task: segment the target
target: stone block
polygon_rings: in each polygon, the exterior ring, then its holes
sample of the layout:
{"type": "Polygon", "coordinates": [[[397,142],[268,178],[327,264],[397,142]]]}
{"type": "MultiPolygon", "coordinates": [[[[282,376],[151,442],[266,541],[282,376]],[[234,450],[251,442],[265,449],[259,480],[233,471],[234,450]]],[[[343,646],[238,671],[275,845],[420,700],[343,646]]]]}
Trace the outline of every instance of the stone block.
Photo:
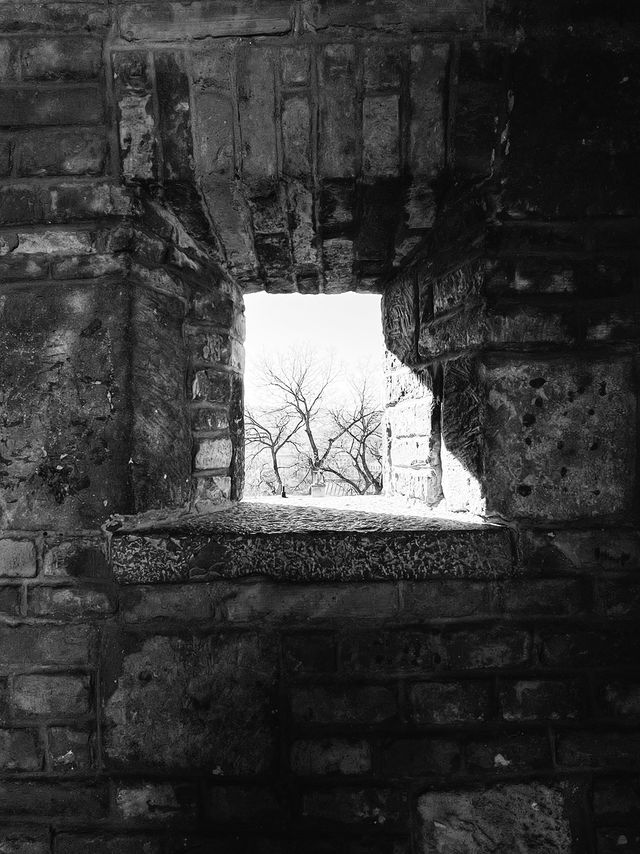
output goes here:
{"type": "Polygon", "coordinates": [[[220,45],[216,44],[208,45],[205,50],[194,52],[192,56],[193,72],[193,80],[200,90],[213,89],[230,94],[232,78],[231,73],[235,64],[234,51],[235,45],[233,41],[223,41],[220,45]]]}
{"type": "Polygon", "coordinates": [[[290,764],[292,773],[305,776],[338,774],[343,775],[356,775],[365,774],[371,771],[372,765],[371,747],[368,742],[361,740],[349,740],[332,738],[321,740],[299,740],[294,742],[291,748],[290,764]]]}
{"type": "Polygon", "coordinates": [[[483,418],[485,475],[488,507],[506,515],[567,519],[628,511],[632,500],[635,457],[636,406],[632,368],[629,360],[603,361],[572,358],[561,361],[536,359],[507,363],[489,362],[484,379],[486,406],[483,418]]]}
{"type": "Polygon", "coordinates": [[[198,167],[207,174],[214,174],[229,179],[233,178],[234,166],[233,119],[233,104],[228,96],[215,90],[208,90],[195,92],[196,109],[194,119],[195,151],[198,167]]]}
{"type": "Polygon", "coordinates": [[[310,791],[303,796],[302,810],[303,815],[327,821],[336,821],[346,824],[366,823],[370,825],[393,825],[406,815],[407,796],[398,791],[390,789],[358,789],[336,788],[310,791]]]}
{"type": "Polygon", "coordinates": [[[282,83],[284,87],[296,87],[308,85],[310,74],[310,50],[306,47],[283,47],[281,53],[281,67],[282,83]]]}
{"type": "Polygon", "coordinates": [[[242,167],[244,180],[250,182],[274,176],[277,171],[277,154],[275,121],[274,58],[272,49],[265,48],[242,46],[237,55],[237,69],[239,112],[242,146],[242,167]]]}
{"type": "Polygon", "coordinates": [[[544,666],[555,667],[606,667],[634,665],[637,658],[633,650],[634,638],[632,630],[627,626],[617,626],[602,630],[595,628],[574,628],[570,632],[551,625],[541,627],[536,644],[539,648],[540,661],[544,666]]]}
{"type": "MultiPolygon", "coordinates": [[[[64,832],[55,835],[55,854],[84,854],[88,849],[98,854],[163,854],[165,848],[166,832],[160,837],[151,838],[148,831],[142,835],[136,834],[129,834],[125,836],[109,833],[105,833],[97,835],[84,833],[77,835],[64,832]]],[[[175,840],[171,840],[177,844],[182,844],[175,840]]]]}
{"type": "Polygon", "coordinates": [[[64,818],[76,820],[80,814],[87,821],[107,818],[108,795],[106,785],[96,784],[88,781],[78,784],[19,780],[8,780],[0,783],[0,806],[3,816],[18,816],[38,819],[49,818],[57,821],[64,818]]]}
{"type": "Polygon", "coordinates": [[[86,616],[96,617],[110,615],[116,611],[116,599],[113,590],[105,587],[43,587],[29,587],[27,602],[27,611],[29,615],[42,617],[49,616],[57,619],[74,618],[86,616]]]}
{"type": "Polygon", "coordinates": [[[76,35],[70,38],[33,38],[23,41],[21,55],[22,80],[75,79],[85,81],[98,77],[102,60],[101,41],[95,38],[76,35]]]}
{"type": "Polygon", "coordinates": [[[489,616],[497,612],[498,584],[487,581],[474,582],[467,579],[451,579],[436,578],[417,582],[405,581],[402,586],[401,613],[413,622],[436,619],[480,617],[489,616]]]}
{"type": "Polygon", "coordinates": [[[106,755],[111,766],[131,768],[141,765],[157,769],[179,769],[206,768],[227,774],[254,774],[268,771],[274,758],[273,710],[276,651],[271,643],[253,635],[230,635],[183,639],[159,636],[147,638],[125,655],[115,689],[105,701],[107,729],[105,736],[106,755]],[[166,739],[166,732],[174,733],[172,738],[166,739]]]}
{"type": "Polygon", "coordinates": [[[445,82],[449,57],[449,44],[428,45],[424,44],[416,44],[411,47],[410,78],[411,119],[408,158],[410,171],[413,176],[433,176],[444,166],[445,142],[445,107],[446,91],[445,82]]]}
{"type": "Polygon", "coordinates": [[[637,771],[637,758],[640,747],[640,735],[636,732],[612,732],[578,731],[559,734],[556,746],[558,765],[570,768],[605,768],[637,771]]]}
{"type": "Polygon", "coordinates": [[[499,668],[527,664],[531,655],[532,643],[528,632],[516,627],[497,627],[483,630],[471,628],[439,632],[402,630],[396,633],[384,632],[374,637],[345,642],[343,649],[344,666],[353,672],[372,670],[374,660],[378,661],[380,666],[391,669],[401,669],[409,671],[426,671],[446,669],[464,669],[481,670],[487,668],[499,668]]]}
{"type": "Polygon", "coordinates": [[[286,189],[288,206],[288,216],[294,262],[298,276],[298,292],[318,293],[318,278],[319,264],[314,217],[314,201],[312,193],[302,181],[287,181],[286,189]],[[309,290],[305,291],[305,285],[309,290]]]}
{"type": "Polygon", "coordinates": [[[94,635],[91,628],[80,625],[58,626],[4,626],[0,628],[0,638],[3,652],[2,669],[11,668],[55,664],[72,666],[85,665],[92,660],[94,635]]]}
{"type": "Polygon", "coordinates": [[[206,795],[205,810],[207,816],[210,820],[218,822],[257,822],[261,823],[276,820],[283,821],[283,812],[275,792],[272,788],[253,786],[239,786],[219,785],[210,787],[206,795]]]}
{"type": "Polygon", "coordinates": [[[637,814],[640,809],[640,779],[636,777],[626,778],[595,778],[593,788],[593,805],[594,813],[598,818],[612,820],[621,816],[637,814]]]}
{"type": "Polygon", "coordinates": [[[426,776],[440,776],[449,775],[460,770],[461,764],[461,756],[460,747],[453,741],[428,737],[420,738],[396,739],[383,742],[380,751],[380,760],[385,776],[396,778],[422,778],[426,776]]]}
{"type": "MultiPolygon", "coordinates": [[[[155,56],[155,81],[158,103],[158,123],[162,141],[162,172],[166,182],[180,182],[182,193],[185,186],[193,181],[193,153],[189,81],[186,73],[184,54],[179,51],[160,51],[155,56]]],[[[183,217],[196,216],[192,208],[188,210],[182,210],[183,217]]]]}
{"type": "MultiPolygon", "coordinates": [[[[3,456],[10,461],[4,473],[5,506],[3,522],[18,527],[87,527],[97,518],[103,519],[116,509],[127,510],[128,488],[123,477],[130,451],[126,438],[129,416],[123,391],[128,386],[127,347],[122,331],[130,310],[128,289],[117,285],[71,286],[60,292],[18,292],[4,297],[3,338],[0,348],[4,385],[11,398],[3,403],[13,413],[2,434],[3,456]]],[[[36,252],[64,253],[90,248],[89,234],[54,231],[30,235],[27,249],[36,252]]]]}
{"type": "Polygon", "coordinates": [[[19,615],[21,609],[20,604],[21,592],[19,586],[0,586],[0,613],[12,616],[19,615]]]}
{"type": "Polygon", "coordinates": [[[105,276],[115,276],[124,278],[127,270],[127,258],[124,253],[119,255],[110,255],[98,254],[73,256],[64,258],[58,261],[53,261],[51,265],[52,278],[60,280],[82,278],[97,278],[105,276]]]}
{"type": "Polygon", "coordinates": [[[34,674],[13,677],[11,693],[11,704],[16,714],[35,715],[61,715],[65,716],[82,715],[89,712],[91,702],[89,678],[85,676],[34,674]]]}
{"type": "Polygon", "coordinates": [[[640,616],[640,585],[633,576],[614,580],[596,582],[596,607],[600,613],[612,618],[636,617],[640,616]]]}
{"type": "Polygon", "coordinates": [[[437,0],[402,2],[398,0],[377,0],[364,15],[358,0],[321,0],[317,7],[313,7],[307,12],[313,29],[322,29],[336,27],[355,27],[374,31],[378,29],[385,30],[398,28],[402,31],[433,32],[453,30],[460,31],[473,31],[483,28],[483,7],[479,0],[456,0],[452,2],[437,0]]]}
{"type": "Polygon", "coordinates": [[[356,138],[356,117],[355,84],[356,60],[354,46],[347,44],[329,44],[324,48],[320,62],[320,102],[318,166],[320,178],[346,178],[355,177],[356,138]]]}
{"type": "Polygon", "coordinates": [[[377,90],[390,88],[394,89],[400,86],[405,58],[403,48],[398,46],[381,43],[367,43],[364,48],[364,82],[367,90],[377,90]]]}
{"type": "Polygon", "coordinates": [[[13,829],[9,827],[2,828],[0,831],[0,850],[5,854],[50,854],[50,833],[48,828],[29,828],[22,826],[19,828],[13,829]]]}
{"type": "Polygon", "coordinates": [[[466,747],[466,764],[470,773],[480,774],[489,772],[493,774],[536,773],[551,769],[551,755],[547,733],[530,734],[525,732],[512,732],[501,736],[469,741],[466,747]]]}
{"type": "Polygon", "coordinates": [[[28,281],[41,279],[48,276],[49,266],[49,261],[46,256],[40,257],[36,257],[21,255],[7,255],[0,258],[0,273],[4,281],[28,281]]]}
{"type": "Polygon", "coordinates": [[[65,727],[51,727],[48,731],[49,759],[50,765],[53,771],[58,773],[82,771],[88,771],[93,765],[93,738],[89,732],[65,727]]]}
{"type": "Polygon", "coordinates": [[[325,283],[324,288],[325,293],[341,293],[354,289],[354,246],[352,240],[344,238],[331,238],[323,241],[322,248],[322,253],[325,283]]]}
{"type": "Polygon", "coordinates": [[[317,632],[284,635],[282,643],[283,647],[284,665],[287,671],[293,674],[317,673],[330,673],[336,671],[336,643],[333,635],[326,632],[317,632]]]}
{"type": "Polygon", "coordinates": [[[226,411],[205,405],[191,407],[191,420],[192,430],[197,433],[202,433],[227,431],[229,426],[229,417],[226,411]]]}
{"type": "Polygon", "coordinates": [[[222,438],[218,439],[203,439],[198,442],[194,460],[194,468],[198,470],[215,469],[226,469],[230,466],[233,450],[231,440],[227,438],[222,438]]]}
{"type": "Polygon", "coordinates": [[[45,550],[43,562],[43,574],[48,577],[77,578],[83,579],[100,578],[106,579],[111,577],[110,567],[107,560],[105,543],[101,539],[87,537],[64,541],[48,538],[45,542],[45,550]]]}
{"type": "MultiPolygon", "coordinates": [[[[403,364],[410,364],[416,361],[416,345],[417,287],[414,275],[409,271],[395,278],[384,291],[382,301],[383,334],[386,348],[403,364]]],[[[406,367],[401,375],[409,385],[412,375],[410,370],[406,367]]],[[[397,393],[387,394],[388,403],[396,402],[401,396],[397,393]]],[[[390,378],[394,374],[390,370],[385,372],[390,378]]],[[[399,370],[401,365],[396,363],[394,367],[399,370]]]]}
{"type": "Polygon", "coordinates": [[[126,40],[174,41],[195,38],[213,37],[217,38],[243,36],[276,35],[289,32],[292,26],[289,0],[270,0],[259,7],[259,11],[252,7],[242,8],[230,0],[218,1],[213,5],[205,0],[198,0],[187,7],[178,2],[169,2],[160,9],[153,3],[132,3],[122,7],[118,15],[118,28],[126,40]]]}
{"type": "Polygon", "coordinates": [[[596,696],[599,709],[604,716],[624,720],[631,720],[640,718],[640,681],[622,679],[612,680],[602,680],[597,686],[596,696]]]}
{"type": "Polygon", "coordinates": [[[389,177],[397,175],[399,170],[400,142],[399,113],[399,95],[394,95],[366,96],[363,103],[363,155],[362,171],[364,176],[370,178],[389,177]]]}
{"type": "MultiPolygon", "coordinates": [[[[16,730],[0,729],[0,768],[3,772],[36,771],[41,770],[43,762],[42,750],[36,732],[32,730],[16,730]]],[[[2,847],[0,841],[0,852],[2,847]]]]}
{"type": "Polygon", "coordinates": [[[50,125],[95,124],[102,122],[104,117],[104,109],[101,91],[95,87],[88,85],[83,87],[61,88],[56,91],[34,89],[5,89],[0,94],[0,126],[25,127],[29,126],[50,125]]]}
{"type": "Polygon", "coordinates": [[[585,611],[585,588],[580,580],[568,579],[538,579],[512,579],[505,581],[501,589],[502,605],[505,614],[512,616],[525,615],[561,616],[576,615],[585,611]]]}
{"type": "Polygon", "coordinates": [[[597,832],[597,847],[598,854],[637,854],[640,850],[640,832],[632,824],[629,826],[620,826],[612,828],[600,828],[597,832]]]}
{"type": "Polygon", "coordinates": [[[299,724],[377,724],[395,719],[397,715],[397,703],[395,693],[391,688],[378,685],[357,687],[323,686],[294,689],[292,693],[291,706],[294,721],[299,724]]]}
{"type": "Polygon", "coordinates": [[[490,838],[496,854],[509,854],[524,845],[531,854],[564,854],[571,848],[571,831],[564,813],[564,798],[562,790],[545,786],[539,783],[497,786],[477,792],[426,793],[418,798],[417,811],[419,826],[416,851],[422,854],[435,850],[469,852],[481,849],[490,838]]]}
{"type": "Polygon", "coordinates": [[[503,718],[510,721],[575,719],[583,715],[586,707],[586,698],[584,694],[584,685],[578,680],[523,679],[503,682],[499,690],[499,701],[503,718]]]}
{"type": "Polygon", "coordinates": [[[104,32],[109,25],[109,14],[102,4],[90,2],[80,5],[75,2],[58,2],[42,6],[27,2],[14,2],[3,3],[0,18],[0,30],[10,32],[18,30],[49,32],[54,30],[54,35],[68,32],[83,36],[88,32],[104,32]]]}
{"type": "Polygon", "coordinates": [[[469,723],[486,720],[490,713],[491,688],[487,681],[469,681],[467,682],[424,682],[412,684],[410,691],[410,700],[412,719],[419,724],[435,724],[450,725],[456,723],[469,723]]]}
{"type": "Polygon", "coordinates": [[[283,163],[284,174],[296,178],[311,176],[311,115],[308,99],[300,97],[291,97],[284,100],[282,107],[282,115],[281,119],[282,127],[284,165],[283,163]]]}
{"type": "Polygon", "coordinates": [[[124,822],[155,822],[165,825],[179,822],[196,820],[196,788],[190,783],[154,783],[150,782],[136,785],[118,784],[115,791],[115,815],[124,822]]]}
{"type": "Polygon", "coordinates": [[[157,162],[156,117],[154,116],[151,73],[148,67],[148,56],[146,52],[116,52],[113,57],[113,66],[115,81],[115,95],[118,107],[118,128],[120,144],[120,156],[124,178],[152,179],[157,177],[157,162]]]}
{"type": "Polygon", "coordinates": [[[36,552],[34,543],[29,540],[20,540],[0,538],[0,576],[13,577],[32,577],[36,575],[36,552]]]}

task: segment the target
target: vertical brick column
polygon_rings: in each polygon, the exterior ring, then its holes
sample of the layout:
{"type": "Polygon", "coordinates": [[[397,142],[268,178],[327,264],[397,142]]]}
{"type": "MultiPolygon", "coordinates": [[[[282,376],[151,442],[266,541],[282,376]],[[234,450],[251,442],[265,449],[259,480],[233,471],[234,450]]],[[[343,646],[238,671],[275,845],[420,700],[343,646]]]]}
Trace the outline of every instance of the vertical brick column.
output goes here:
{"type": "MultiPolygon", "coordinates": [[[[428,375],[438,416],[438,443],[423,449],[408,464],[414,476],[424,465],[438,470],[443,495],[449,507],[544,523],[632,519],[636,500],[637,385],[635,375],[639,328],[633,290],[637,275],[637,199],[628,192],[635,179],[627,158],[609,153],[633,144],[627,129],[614,119],[630,95],[615,80],[627,79],[637,61],[636,54],[580,42],[568,47],[552,40],[543,47],[526,42],[508,58],[500,45],[461,46],[454,57],[447,153],[455,181],[444,196],[436,222],[418,254],[383,296],[387,345],[414,378],[428,375]],[[595,117],[611,113],[612,129],[605,132],[595,117]],[[585,77],[584,55],[590,56],[590,76],[585,77]]],[[[396,422],[397,402],[391,396],[388,422],[392,485],[399,493],[420,498],[414,484],[400,485],[406,439],[396,422]]],[[[421,395],[408,390],[405,396],[415,406],[421,395]]]]}

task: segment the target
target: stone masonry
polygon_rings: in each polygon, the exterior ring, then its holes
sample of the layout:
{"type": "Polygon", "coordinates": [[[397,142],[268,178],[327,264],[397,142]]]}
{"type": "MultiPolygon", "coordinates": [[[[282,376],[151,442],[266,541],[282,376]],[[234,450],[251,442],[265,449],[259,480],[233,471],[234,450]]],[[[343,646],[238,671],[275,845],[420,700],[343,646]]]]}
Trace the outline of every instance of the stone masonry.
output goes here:
{"type": "Polygon", "coordinates": [[[640,10],[627,0],[190,0],[51,0],[0,1],[0,851],[9,854],[301,854],[633,854],[640,851],[640,715],[637,436],[640,10]],[[254,290],[308,295],[354,290],[381,294],[386,355],[385,487],[395,498],[480,516],[397,514],[241,505],[243,474],[244,293],[254,290]]]}

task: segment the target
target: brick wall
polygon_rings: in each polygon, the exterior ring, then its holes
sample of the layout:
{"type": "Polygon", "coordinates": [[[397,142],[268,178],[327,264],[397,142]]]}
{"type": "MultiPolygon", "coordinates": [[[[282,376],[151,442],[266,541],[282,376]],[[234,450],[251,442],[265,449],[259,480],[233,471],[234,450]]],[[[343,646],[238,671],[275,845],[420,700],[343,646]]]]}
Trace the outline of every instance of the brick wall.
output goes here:
{"type": "MultiPolygon", "coordinates": [[[[451,850],[458,825],[477,809],[482,819],[469,832],[482,851],[481,822],[505,850],[528,839],[531,851],[633,852],[639,836],[637,754],[640,738],[640,680],[636,639],[640,587],[637,580],[638,540],[633,534],[612,530],[536,533],[516,540],[507,565],[496,563],[489,577],[474,581],[472,565],[457,577],[447,577],[447,554],[423,579],[367,582],[279,581],[269,577],[207,580],[206,559],[200,560],[202,583],[138,585],[142,564],[133,562],[124,586],[114,584],[106,543],[95,536],[0,538],[2,627],[1,842],[9,852],[205,851],[263,851],[390,852],[451,850]],[[518,798],[541,803],[541,813],[517,811],[518,798]]],[[[301,567],[315,552],[320,534],[303,536],[297,559],[301,567]]],[[[485,534],[478,530],[469,540],[481,555],[485,534]]],[[[412,554],[421,554],[421,534],[413,531],[412,554]]],[[[156,547],[171,548],[172,539],[155,536],[156,547]]],[[[344,548],[358,550],[358,535],[351,534],[344,548]]]]}

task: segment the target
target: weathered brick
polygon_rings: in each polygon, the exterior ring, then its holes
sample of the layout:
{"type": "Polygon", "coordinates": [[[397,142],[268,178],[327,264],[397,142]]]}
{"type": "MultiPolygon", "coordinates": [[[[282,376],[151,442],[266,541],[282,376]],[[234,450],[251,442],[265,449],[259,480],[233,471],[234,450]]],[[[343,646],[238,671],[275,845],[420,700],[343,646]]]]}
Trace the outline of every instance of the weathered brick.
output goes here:
{"type": "Polygon", "coordinates": [[[411,123],[409,149],[409,162],[412,174],[416,176],[426,176],[436,174],[443,164],[445,140],[444,105],[443,99],[445,90],[444,83],[449,54],[449,46],[445,44],[431,46],[416,44],[411,47],[411,123]]]}
{"type": "Polygon", "coordinates": [[[380,751],[380,762],[384,775],[396,778],[414,777],[442,776],[457,772],[461,766],[461,754],[459,745],[454,741],[428,737],[398,739],[382,743],[380,751]]]}
{"type": "Polygon", "coordinates": [[[43,564],[43,572],[45,576],[54,577],[97,578],[109,578],[111,574],[105,551],[105,545],[102,540],[94,538],[79,538],[61,542],[46,542],[43,564]]]}
{"type": "Polygon", "coordinates": [[[475,582],[467,580],[448,580],[434,579],[421,582],[405,582],[402,586],[401,614],[407,617],[423,620],[489,616],[495,611],[496,585],[490,582],[475,582]]]}
{"type": "Polygon", "coordinates": [[[33,577],[36,573],[36,553],[34,543],[29,540],[2,539],[0,541],[0,575],[11,577],[33,577]]]}
{"type": "Polygon", "coordinates": [[[231,462],[233,451],[232,441],[228,438],[220,438],[216,439],[202,439],[197,443],[194,461],[194,468],[199,470],[214,469],[227,469],[231,462]]]}
{"type": "Polygon", "coordinates": [[[290,763],[293,773],[303,775],[322,775],[331,774],[352,775],[365,774],[371,771],[372,764],[371,747],[368,742],[361,740],[334,739],[319,740],[299,740],[294,742],[291,749],[290,763]]]}
{"type": "Polygon", "coordinates": [[[102,3],[94,3],[60,2],[44,5],[29,3],[13,2],[9,0],[0,6],[0,30],[11,31],[54,31],[56,35],[62,32],[73,32],[81,36],[90,31],[104,31],[109,24],[109,14],[102,3]]]}
{"type": "Polygon", "coordinates": [[[395,45],[389,45],[382,43],[370,43],[365,45],[364,52],[364,78],[365,86],[369,89],[382,89],[399,87],[404,59],[402,49],[395,45]]]}
{"type": "Polygon", "coordinates": [[[596,606],[598,611],[604,615],[614,619],[628,617],[637,617],[640,613],[640,584],[634,577],[627,577],[600,581],[596,582],[596,606]]]}
{"type": "Polygon", "coordinates": [[[593,786],[593,806],[595,815],[599,818],[605,818],[611,820],[617,817],[629,815],[630,816],[640,814],[640,778],[635,777],[629,778],[616,777],[615,779],[605,778],[595,778],[593,786]]]}
{"type": "Polygon", "coordinates": [[[316,632],[318,633],[293,634],[287,635],[283,638],[283,645],[284,663],[287,669],[294,674],[335,672],[336,666],[336,643],[333,634],[316,632]]]}
{"type": "Polygon", "coordinates": [[[97,175],[103,173],[107,151],[107,143],[104,134],[81,130],[62,132],[44,131],[33,133],[25,139],[20,148],[18,166],[19,174],[23,176],[67,175],[97,175]]]}
{"type": "Polygon", "coordinates": [[[376,824],[393,824],[406,814],[406,795],[398,791],[387,789],[351,789],[341,788],[329,790],[317,790],[306,793],[303,797],[303,814],[306,816],[348,823],[366,822],[376,824]]]}
{"type": "Polygon", "coordinates": [[[246,179],[253,180],[275,176],[277,165],[274,77],[273,65],[274,59],[273,51],[269,48],[249,47],[243,45],[237,55],[237,67],[239,115],[241,129],[243,173],[246,179]]]}
{"type": "Polygon", "coordinates": [[[121,610],[124,621],[134,623],[159,619],[172,619],[188,621],[210,620],[215,617],[217,609],[228,591],[226,586],[210,588],[204,585],[152,585],[150,586],[132,586],[124,588],[121,593],[121,610]],[[211,590],[217,590],[219,595],[212,594],[211,590]]]}
{"type": "Polygon", "coordinates": [[[408,28],[418,32],[422,31],[433,32],[453,30],[458,31],[469,31],[480,30],[483,26],[483,6],[480,0],[456,0],[450,3],[443,0],[430,0],[426,3],[415,0],[404,2],[397,0],[379,0],[371,14],[364,13],[360,4],[354,0],[350,2],[331,2],[331,0],[322,0],[317,6],[309,8],[306,13],[309,17],[309,25],[313,28],[354,27],[372,30],[397,27],[408,28]]]}
{"type": "Polygon", "coordinates": [[[114,675],[115,689],[105,702],[105,751],[110,767],[173,769],[203,768],[210,772],[237,775],[266,773],[272,766],[275,749],[274,725],[278,699],[274,696],[277,648],[270,637],[234,633],[227,635],[182,638],[154,636],[130,645],[119,672],[114,675]]]}
{"type": "Polygon", "coordinates": [[[77,36],[70,38],[49,38],[29,39],[23,43],[21,57],[22,76],[24,80],[69,79],[76,79],[84,81],[97,77],[101,66],[101,44],[99,39],[77,36]]]}
{"type": "MultiPolygon", "coordinates": [[[[4,238],[7,242],[8,251],[13,251],[16,255],[29,254],[68,255],[79,253],[91,253],[95,251],[91,232],[82,230],[76,231],[57,229],[59,230],[19,231],[4,238]]],[[[3,250],[3,237],[0,235],[0,254],[6,254],[3,250]]]]}
{"type": "Polygon", "coordinates": [[[363,105],[363,174],[373,178],[394,176],[398,174],[399,168],[400,146],[399,113],[399,96],[395,95],[365,97],[363,105]]]}
{"type": "Polygon", "coordinates": [[[15,712],[31,715],[81,715],[87,713],[90,707],[89,677],[83,676],[33,674],[13,677],[11,693],[11,702],[15,712]]]}
{"type": "Polygon", "coordinates": [[[86,770],[92,767],[93,763],[92,735],[88,732],[64,727],[53,727],[48,730],[49,760],[51,768],[57,772],[69,772],[86,770]]]}
{"type": "Polygon", "coordinates": [[[5,126],[68,125],[75,124],[96,124],[103,120],[103,104],[100,92],[94,87],[84,87],[62,88],[55,92],[40,90],[5,90],[0,93],[0,125],[5,126]]]}
{"type": "Polygon", "coordinates": [[[222,91],[229,92],[231,88],[231,74],[234,64],[234,42],[225,41],[220,44],[213,44],[202,51],[195,52],[192,57],[194,82],[202,89],[216,89],[222,91]]]}
{"type": "Polygon", "coordinates": [[[13,157],[13,144],[11,139],[4,139],[0,138],[0,176],[5,177],[9,175],[12,169],[13,157]]]}
{"type": "Polygon", "coordinates": [[[571,830],[565,814],[565,792],[559,788],[551,788],[538,783],[518,783],[504,786],[484,787],[479,791],[461,792],[430,792],[420,796],[417,805],[418,825],[416,837],[420,851],[455,851],[461,842],[468,851],[482,851],[489,839],[496,850],[516,851],[518,847],[531,851],[561,852],[570,850],[572,839],[571,830]]]}
{"type": "Polygon", "coordinates": [[[115,816],[121,820],[136,822],[140,821],[157,822],[164,824],[170,824],[177,821],[186,821],[196,819],[196,788],[190,783],[145,783],[138,785],[121,784],[115,790],[115,816]]]}
{"type": "MultiPolygon", "coordinates": [[[[40,770],[42,766],[42,750],[36,732],[32,730],[14,730],[0,729],[0,770],[5,771],[33,771],[40,770]]],[[[2,847],[0,842],[0,852],[2,847]]]]}
{"type": "Polygon", "coordinates": [[[284,165],[285,173],[293,177],[302,177],[310,175],[311,171],[310,159],[311,155],[311,113],[307,98],[297,97],[286,99],[283,104],[282,113],[282,129],[284,149],[284,165]]]}
{"type": "Polygon", "coordinates": [[[17,829],[5,828],[0,829],[0,850],[5,854],[50,854],[50,833],[48,828],[42,827],[29,828],[22,825],[17,829]]]}
{"type": "Polygon", "coordinates": [[[41,222],[45,219],[46,203],[46,195],[41,187],[18,185],[9,185],[2,188],[0,195],[0,224],[7,225],[41,222]]]}
{"type": "Polygon", "coordinates": [[[353,177],[355,173],[356,132],[355,97],[355,53],[353,45],[345,44],[332,44],[326,46],[323,51],[320,68],[320,125],[318,158],[320,175],[324,178],[340,178],[353,177]]]}
{"type": "Polygon", "coordinates": [[[20,605],[21,591],[19,587],[15,586],[0,586],[0,613],[11,615],[16,615],[20,613],[20,605]]]}
{"type": "Polygon", "coordinates": [[[253,786],[220,786],[210,786],[206,796],[205,807],[206,815],[210,820],[228,822],[226,821],[259,822],[273,819],[282,818],[282,810],[275,792],[272,788],[253,786]]]}
{"type": "Polygon", "coordinates": [[[294,689],[291,702],[294,720],[299,723],[360,723],[371,724],[393,719],[397,713],[396,699],[393,690],[384,686],[336,687],[318,687],[303,689],[294,689]]]}
{"type": "MultiPolygon", "coordinates": [[[[150,834],[121,836],[116,834],[104,833],[98,835],[88,834],[77,835],[64,832],[56,835],[54,846],[55,854],[85,854],[88,850],[96,854],[165,854],[166,832],[162,837],[150,838],[150,834]]],[[[182,839],[179,843],[176,839],[175,844],[180,846],[182,839]]],[[[47,846],[47,854],[50,850],[47,846]]]]}
{"type": "Polygon", "coordinates": [[[120,142],[120,157],[124,176],[129,178],[148,179],[157,177],[158,168],[157,159],[156,118],[154,114],[151,75],[148,65],[148,55],[144,52],[116,52],[113,59],[114,73],[116,82],[115,92],[119,113],[118,129],[120,142]]]}
{"type": "Polygon", "coordinates": [[[583,684],[577,680],[554,680],[528,679],[502,683],[499,692],[499,699],[503,717],[508,721],[527,720],[554,720],[579,718],[585,712],[586,702],[583,684]]]}
{"type": "Polygon", "coordinates": [[[57,820],[63,818],[76,818],[81,814],[85,820],[105,818],[108,799],[105,785],[84,782],[80,785],[65,784],[60,782],[48,783],[17,781],[2,781],[0,785],[0,806],[3,816],[14,816],[49,817],[57,820]]]}
{"type": "Polygon", "coordinates": [[[613,627],[603,631],[600,627],[588,628],[576,628],[568,631],[549,626],[540,629],[538,642],[539,656],[542,664],[555,667],[565,667],[628,666],[637,664],[637,655],[634,646],[636,638],[632,630],[621,627],[613,627]]]}
{"type": "Polygon", "coordinates": [[[551,767],[551,753],[546,733],[531,735],[520,732],[471,742],[467,745],[466,752],[467,768],[473,773],[484,771],[496,773],[522,773],[543,770],[551,767]]]}
{"type": "Polygon", "coordinates": [[[67,618],[108,615],[114,612],[116,608],[115,594],[112,589],[101,587],[31,587],[28,592],[27,606],[29,614],[36,616],[50,616],[56,618],[67,618]]]}
{"type": "Polygon", "coordinates": [[[632,823],[628,827],[620,826],[613,828],[599,828],[597,831],[597,850],[598,854],[639,854],[640,850],[640,831],[632,823]]]}
{"type": "Polygon", "coordinates": [[[366,672],[403,670],[414,671],[437,671],[445,669],[478,669],[508,667],[528,663],[531,651],[531,639],[528,632],[516,627],[499,627],[495,628],[462,630],[443,632],[408,630],[359,636],[346,639],[342,646],[342,664],[346,671],[366,672]]]}
{"type": "Polygon", "coordinates": [[[2,649],[2,668],[35,665],[62,664],[71,665],[84,665],[92,659],[94,633],[92,628],[84,625],[54,626],[43,625],[37,626],[4,626],[0,628],[0,645],[2,649]]]}
{"type": "Polygon", "coordinates": [[[427,682],[414,684],[410,690],[410,700],[413,720],[417,723],[438,724],[448,725],[460,722],[472,722],[486,719],[489,715],[490,703],[490,686],[488,682],[471,681],[467,682],[427,682]]]}
{"type": "Polygon", "coordinates": [[[640,718],[640,680],[615,680],[611,679],[598,684],[596,696],[599,708],[603,715],[624,719],[633,719],[640,718]]]}
{"type": "Polygon", "coordinates": [[[511,579],[504,582],[501,589],[504,613],[513,616],[526,615],[563,616],[579,614],[585,607],[583,585],[579,580],[567,579],[511,579]]]}
{"type": "Polygon", "coordinates": [[[572,768],[606,768],[637,769],[637,759],[640,748],[640,735],[636,732],[570,732],[559,734],[557,744],[557,760],[560,765],[572,768]]]}
{"type": "Polygon", "coordinates": [[[308,83],[310,71],[310,50],[306,47],[284,47],[281,53],[282,83],[285,87],[289,86],[293,87],[302,86],[308,83]]]}

